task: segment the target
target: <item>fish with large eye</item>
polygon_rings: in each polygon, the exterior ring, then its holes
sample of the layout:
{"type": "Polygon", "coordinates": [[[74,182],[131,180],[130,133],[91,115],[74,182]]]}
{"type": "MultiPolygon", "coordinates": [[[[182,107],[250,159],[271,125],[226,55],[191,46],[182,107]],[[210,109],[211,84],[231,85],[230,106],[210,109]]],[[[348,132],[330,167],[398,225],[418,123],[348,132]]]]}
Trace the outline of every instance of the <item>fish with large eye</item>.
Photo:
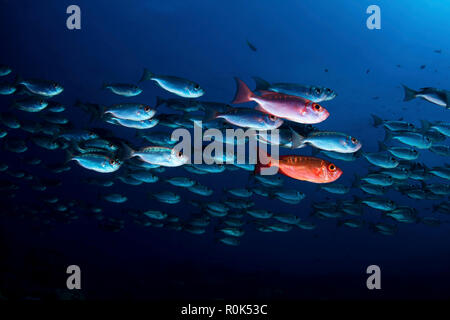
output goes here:
{"type": "Polygon", "coordinates": [[[429,137],[425,136],[421,133],[415,132],[407,132],[403,131],[399,132],[392,132],[388,130],[385,130],[385,137],[384,141],[395,140],[399,141],[410,146],[415,147],[419,149],[428,149],[432,146],[432,142],[429,137]]]}
{"type": "Polygon", "coordinates": [[[342,175],[343,171],[334,164],[329,162],[328,161],[313,157],[293,155],[283,155],[278,158],[274,158],[266,154],[262,154],[262,150],[258,150],[258,162],[255,167],[255,174],[264,174],[264,170],[275,167],[281,173],[294,179],[316,183],[328,183],[336,181],[342,175]]]}
{"type": "Polygon", "coordinates": [[[68,153],[68,160],[73,160],[86,169],[91,170],[102,173],[109,173],[117,171],[121,167],[122,163],[120,160],[111,158],[106,155],[99,153],[86,153],[75,155],[68,153]]]}
{"type": "Polygon", "coordinates": [[[230,108],[226,111],[220,112],[212,107],[205,110],[205,115],[203,121],[207,122],[211,121],[215,119],[223,119],[229,123],[236,126],[258,130],[271,130],[276,129],[282,125],[284,121],[278,117],[272,114],[268,114],[257,110],[246,108],[230,108]]]}
{"type": "Polygon", "coordinates": [[[268,91],[280,93],[288,95],[300,97],[317,103],[334,99],[337,95],[335,91],[329,88],[319,86],[309,85],[305,85],[293,83],[270,83],[263,79],[258,77],[252,77],[255,81],[256,85],[255,91],[263,92],[268,91]]]}
{"type": "Polygon", "coordinates": [[[270,91],[259,91],[263,94],[259,96],[254,93],[248,88],[246,84],[237,78],[235,78],[237,86],[237,91],[232,103],[237,104],[253,101],[258,104],[256,110],[298,123],[307,124],[314,124],[319,123],[327,119],[330,113],[323,107],[316,103],[301,97],[270,91]]]}
{"type": "Polygon", "coordinates": [[[347,135],[343,133],[335,132],[331,132],[319,131],[310,133],[309,135],[305,137],[299,134],[291,128],[292,136],[292,148],[301,148],[309,145],[315,148],[322,150],[335,152],[342,153],[353,153],[358,151],[362,146],[361,142],[355,138],[347,135]]]}
{"type": "Polygon", "coordinates": [[[34,94],[46,97],[53,97],[63,92],[63,87],[55,82],[51,81],[44,80],[38,79],[25,79],[17,78],[16,85],[22,85],[30,92],[34,94]]]}
{"type": "Polygon", "coordinates": [[[123,144],[123,148],[125,149],[126,158],[130,158],[137,157],[141,160],[148,163],[165,167],[174,167],[181,166],[185,164],[190,160],[188,156],[181,151],[174,148],[165,147],[161,146],[154,146],[146,147],[136,151],[127,146],[128,145],[123,144]]]}
{"type": "Polygon", "coordinates": [[[404,85],[402,85],[404,89],[404,101],[408,101],[412,100],[416,98],[420,98],[425,100],[436,105],[444,107],[448,110],[450,107],[450,91],[443,89],[441,89],[430,87],[423,88],[419,90],[415,90],[411,89],[404,85]]]}
{"type": "Polygon", "coordinates": [[[144,72],[139,82],[142,82],[148,80],[152,80],[156,82],[160,87],[172,93],[185,98],[197,98],[202,96],[205,92],[200,85],[190,80],[174,76],[161,75],[157,75],[153,73],[146,69],[144,69],[144,72]]]}
{"type": "Polygon", "coordinates": [[[355,202],[357,203],[361,203],[365,204],[370,207],[376,209],[383,211],[391,211],[395,209],[396,209],[397,205],[391,200],[384,199],[380,198],[372,198],[360,199],[357,197],[355,197],[355,202]]]}
{"type": "Polygon", "coordinates": [[[123,103],[121,104],[116,104],[109,107],[105,107],[103,112],[105,115],[110,114],[116,118],[126,120],[137,121],[148,120],[152,118],[156,114],[156,110],[147,105],[143,104],[135,103],[123,103]]]}
{"type": "Polygon", "coordinates": [[[114,93],[115,94],[127,97],[131,97],[139,95],[143,91],[138,86],[130,84],[125,84],[121,83],[117,84],[109,84],[105,83],[103,86],[103,89],[107,89],[114,93]]]}
{"type": "Polygon", "coordinates": [[[389,169],[397,167],[399,165],[399,161],[388,153],[382,152],[378,152],[374,153],[363,153],[363,155],[367,160],[367,161],[376,166],[389,169]]]}

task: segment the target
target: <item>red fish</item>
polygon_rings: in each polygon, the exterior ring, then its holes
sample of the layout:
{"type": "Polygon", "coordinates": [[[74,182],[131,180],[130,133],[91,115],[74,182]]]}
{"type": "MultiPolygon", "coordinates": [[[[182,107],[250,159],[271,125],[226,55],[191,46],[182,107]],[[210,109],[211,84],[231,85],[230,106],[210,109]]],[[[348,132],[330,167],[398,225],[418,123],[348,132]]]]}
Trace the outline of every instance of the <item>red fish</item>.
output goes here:
{"type": "Polygon", "coordinates": [[[258,162],[255,167],[255,173],[259,174],[263,168],[278,167],[280,173],[292,178],[303,181],[306,181],[314,183],[329,183],[335,181],[342,175],[343,171],[332,163],[328,161],[314,157],[294,155],[283,155],[278,158],[280,159],[275,159],[266,154],[267,155],[262,155],[262,151],[258,150],[258,162]],[[264,158],[264,163],[260,162],[261,158],[264,158]]]}
{"type": "Polygon", "coordinates": [[[257,103],[258,105],[256,109],[263,112],[274,115],[274,116],[295,122],[305,124],[314,124],[319,123],[327,119],[330,113],[325,108],[314,102],[300,97],[269,91],[261,91],[262,95],[258,96],[251,91],[244,82],[235,77],[237,85],[237,90],[236,95],[232,103],[235,104],[243,103],[253,101],[257,103]]]}

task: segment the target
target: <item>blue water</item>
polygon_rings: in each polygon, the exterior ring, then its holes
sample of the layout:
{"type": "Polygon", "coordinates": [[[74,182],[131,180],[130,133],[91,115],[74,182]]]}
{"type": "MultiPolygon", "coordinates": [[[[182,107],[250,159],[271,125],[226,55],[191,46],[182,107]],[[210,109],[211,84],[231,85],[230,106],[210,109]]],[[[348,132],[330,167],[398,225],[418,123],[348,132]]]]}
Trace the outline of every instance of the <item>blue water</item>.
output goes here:
{"type": "MultiPolygon", "coordinates": [[[[317,129],[349,133],[362,141],[364,151],[377,151],[377,142],[384,138],[383,128],[373,128],[370,113],[392,121],[402,118],[419,126],[421,120],[449,120],[449,110],[420,100],[403,102],[402,82],[412,88],[430,87],[449,88],[450,27],[449,23],[450,3],[443,1],[332,1],[328,0],[248,1],[159,1],[130,0],[125,2],[97,1],[4,1],[0,2],[1,63],[10,65],[14,73],[24,77],[50,79],[61,83],[66,90],[56,100],[69,106],[64,114],[79,127],[89,126],[86,113],[71,107],[77,98],[107,105],[127,100],[100,89],[103,82],[138,82],[144,67],[156,73],[181,76],[199,82],[207,92],[200,100],[230,102],[235,92],[235,75],[252,86],[255,74],[270,81],[316,84],[332,88],[339,94],[334,100],[321,103],[332,113],[317,129]],[[82,30],[66,29],[66,8],[73,3],[79,5],[82,13],[82,30]],[[381,30],[368,30],[366,8],[373,3],[381,7],[381,30]],[[255,53],[246,46],[246,38],[258,49],[255,53]]],[[[239,247],[216,244],[212,225],[204,236],[136,225],[121,212],[122,208],[161,209],[186,219],[193,210],[186,200],[203,198],[163,183],[131,186],[118,182],[107,191],[125,193],[130,199],[123,205],[103,203],[106,216],[126,218],[126,227],[116,234],[98,229],[98,223],[81,212],[78,219],[69,224],[58,224],[48,228],[40,225],[39,219],[20,219],[10,216],[0,217],[5,257],[1,263],[0,290],[20,296],[65,288],[65,268],[72,264],[80,265],[83,273],[83,293],[86,298],[282,298],[374,298],[449,297],[450,265],[449,223],[434,227],[421,224],[398,224],[398,232],[390,237],[372,232],[366,227],[360,229],[338,228],[335,220],[314,220],[318,226],[313,232],[296,228],[286,233],[262,233],[248,227],[239,247]],[[184,200],[178,205],[161,205],[147,195],[164,187],[180,194],[184,200]],[[366,267],[372,264],[380,265],[382,273],[382,290],[375,292],[365,289],[366,267]]],[[[312,202],[352,198],[356,190],[345,196],[326,194],[311,184],[283,177],[286,187],[303,191],[307,196],[298,206],[255,196],[256,206],[309,218],[312,202]]],[[[42,168],[27,170],[37,175],[61,179],[64,184],[53,192],[64,198],[96,202],[99,188],[83,185],[79,177],[100,176],[72,163],[70,171],[55,176],[42,168]]],[[[249,178],[247,172],[237,171],[197,176],[178,168],[168,170],[160,176],[188,175],[216,191],[208,200],[223,201],[222,188],[246,186],[249,178]]],[[[433,216],[449,220],[430,209],[436,201],[411,199],[391,190],[386,196],[400,204],[418,208],[420,216],[433,216]]],[[[350,186],[356,173],[364,176],[370,165],[363,158],[353,162],[335,161],[344,172],[339,182],[350,186]]],[[[142,83],[144,92],[134,100],[154,105],[156,96],[175,97],[150,82],[142,83]]],[[[12,206],[23,201],[39,202],[39,193],[23,186],[14,199],[1,200],[12,206]]],[[[64,152],[31,147],[29,152],[50,163],[64,160],[64,152]]],[[[442,165],[447,159],[423,150],[419,161],[430,167],[442,165]]],[[[99,123],[122,138],[134,139],[135,130],[99,123]]],[[[365,207],[364,221],[385,221],[376,210],[365,207]]],[[[14,163],[17,156],[2,150],[2,162],[14,163]]],[[[9,97],[1,97],[2,110],[8,109],[9,97]]],[[[311,155],[309,148],[294,153],[311,155]]]]}

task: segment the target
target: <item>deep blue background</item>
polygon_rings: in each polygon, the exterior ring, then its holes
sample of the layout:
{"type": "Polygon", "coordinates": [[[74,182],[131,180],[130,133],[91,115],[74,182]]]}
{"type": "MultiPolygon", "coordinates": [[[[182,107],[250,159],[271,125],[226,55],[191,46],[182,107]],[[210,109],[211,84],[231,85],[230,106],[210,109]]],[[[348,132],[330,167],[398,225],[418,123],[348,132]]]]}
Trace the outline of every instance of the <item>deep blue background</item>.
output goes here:
{"type": "MultiPolygon", "coordinates": [[[[237,76],[253,86],[251,76],[257,75],[270,81],[294,82],[329,86],[339,93],[335,100],[323,104],[332,114],[319,129],[346,132],[363,141],[365,151],[377,151],[377,141],[383,138],[383,130],[371,127],[371,113],[390,119],[403,118],[418,125],[420,119],[436,120],[449,118],[449,110],[421,101],[403,102],[402,82],[413,88],[429,86],[449,88],[450,3],[443,1],[353,1],[349,0],[229,1],[91,1],[0,1],[0,62],[12,66],[15,72],[25,77],[52,79],[62,84],[66,90],[57,100],[70,106],[77,99],[109,104],[122,100],[100,89],[103,82],[137,82],[145,66],[155,73],[176,75],[194,80],[207,90],[203,100],[230,102],[235,90],[233,76],[237,76]],[[72,4],[80,5],[82,13],[82,31],[69,31],[66,27],[66,7],[72,4]],[[381,6],[382,30],[366,29],[366,9],[371,3],[381,6]],[[257,52],[250,51],[245,42],[247,38],[258,48],[257,52]]],[[[82,266],[84,295],[93,298],[118,297],[142,298],[169,297],[196,297],[209,298],[242,297],[316,298],[359,297],[449,297],[450,259],[449,224],[434,228],[422,224],[400,225],[396,236],[383,236],[361,229],[336,228],[335,221],[319,221],[315,231],[294,230],[288,233],[261,234],[249,228],[239,248],[215,244],[213,232],[200,236],[153,228],[146,229],[130,222],[121,233],[101,232],[93,221],[82,217],[71,225],[61,225],[41,235],[26,222],[3,218],[2,225],[7,263],[14,272],[3,276],[12,286],[33,287],[32,270],[39,270],[50,288],[65,287],[65,266],[74,264],[82,266]],[[380,265],[382,272],[382,291],[374,293],[365,289],[365,268],[371,264],[380,265]],[[54,261],[47,257],[56,255],[46,250],[58,251],[54,261]]],[[[314,185],[285,178],[285,185],[305,192],[308,197],[297,206],[256,197],[257,206],[307,217],[311,212],[311,202],[335,197],[316,190],[314,185]]],[[[71,171],[61,175],[63,186],[58,192],[67,198],[96,200],[98,189],[82,185],[77,177],[93,175],[73,163],[71,171]]],[[[147,193],[160,188],[163,184],[134,187],[116,182],[112,190],[128,194],[130,199],[124,207],[147,209],[160,207],[147,197],[147,193]]],[[[238,172],[193,177],[216,190],[212,199],[221,200],[221,188],[246,185],[248,176],[238,172]]],[[[368,163],[361,159],[352,163],[335,162],[345,171],[340,183],[351,184],[354,172],[367,173],[368,163]]],[[[413,201],[392,191],[388,196],[400,204],[417,207],[422,217],[431,215],[431,201],[413,201]]],[[[143,83],[144,92],[136,100],[154,104],[155,96],[172,96],[151,83],[143,83]]],[[[186,217],[192,209],[184,200],[179,205],[162,207],[169,212],[186,217]]],[[[421,158],[428,166],[443,164],[442,158],[423,150],[421,158]]],[[[87,124],[84,113],[69,107],[67,114],[74,123],[87,124]]],[[[63,153],[42,152],[34,148],[47,161],[63,160],[63,153]]],[[[133,138],[134,130],[110,126],[119,136],[133,138]]],[[[117,205],[104,205],[107,215],[122,217],[117,205]]],[[[366,208],[365,220],[380,221],[378,212],[366,208]]],[[[175,169],[164,174],[170,176],[185,174],[184,169],[175,169]]],[[[34,198],[28,191],[18,195],[28,201],[34,198]]],[[[167,186],[181,193],[184,198],[199,198],[167,186]]],[[[1,98],[2,108],[7,108],[7,98],[1,98]]],[[[3,159],[14,159],[2,151],[3,159]]]]}

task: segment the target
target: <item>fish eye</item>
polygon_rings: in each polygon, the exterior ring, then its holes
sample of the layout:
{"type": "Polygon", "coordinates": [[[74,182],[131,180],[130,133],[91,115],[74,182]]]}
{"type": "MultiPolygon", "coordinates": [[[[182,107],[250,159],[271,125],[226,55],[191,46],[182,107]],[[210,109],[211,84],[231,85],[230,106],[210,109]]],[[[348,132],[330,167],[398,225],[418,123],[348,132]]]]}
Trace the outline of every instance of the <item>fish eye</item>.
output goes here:
{"type": "Polygon", "coordinates": [[[331,163],[331,164],[328,165],[328,170],[332,172],[336,171],[336,169],[337,169],[335,165],[331,163]]]}
{"type": "Polygon", "coordinates": [[[316,94],[320,94],[321,93],[321,89],[320,88],[316,88],[315,91],[316,94]]]}
{"type": "Polygon", "coordinates": [[[151,108],[149,106],[145,106],[144,109],[145,112],[149,112],[151,108]]]}
{"type": "Polygon", "coordinates": [[[111,159],[109,161],[110,165],[114,165],[115,164],[115,160],[111,159]]]}
{"type": "Polygon", "coordinates": [[[312,106],[314,110],[318,112],[322,110],[322,107],[318,104],[313,104],[313,106],[312,106]]]}
{"type": "Polygon", "coordinates": [[[357,144],[358,142],[358,140],[356,138],[352,137],[351,140],[353,144],[357,144]]]}
{"type": "Polygon", "coordinates": [[[395,161],[396,159],[393,157],[390,158],[391,161],[395,161]]]}
{"type": "Polygon", "coordinates": [[[181,151],[180,151],[177,153],[178,157],[182,157],[183,156],[183,152],[181,151]]]}
{"type": "Polygon", "coordinates": [[[195,84],[194,87],[195,90],[199,90],[200,88],[201,87],[197,84],[195,84]]]}
{"type": "Polygon", "coordinates": [[[277,117],[273,115],[269,115],[269,119],[272,121],[276,121],[277,119],[277,117]]]}
{"type": "Polygon", "coordinates": [[[331,89],[327,88],[326,91],[327,93],[331,93],[331,89]]]}

